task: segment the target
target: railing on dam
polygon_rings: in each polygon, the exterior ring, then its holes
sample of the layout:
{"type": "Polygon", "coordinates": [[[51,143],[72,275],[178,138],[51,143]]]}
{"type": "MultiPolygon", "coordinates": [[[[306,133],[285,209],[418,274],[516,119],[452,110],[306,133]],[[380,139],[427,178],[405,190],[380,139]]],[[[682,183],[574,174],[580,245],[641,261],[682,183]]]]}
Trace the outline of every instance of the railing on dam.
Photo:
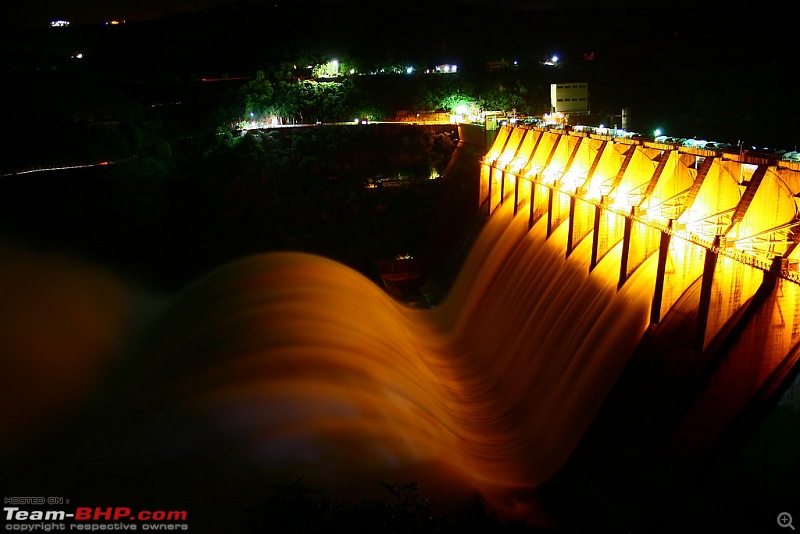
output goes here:
{"type": "Polygon", "coordinates": [[[517,203],[529,200],[524,182],[532,192],[539,186],[682,239],[754,268],[768,272],[779,259],[778,275],[799,284],[800,249],[796,247],[800,225],[798,194],[800,190],[800,163],[753,160],[750,156],[571,131],[507,126],[501,129],[484,158],[480,202],[489,199],[490,213],[512,193],[517,203]]]}

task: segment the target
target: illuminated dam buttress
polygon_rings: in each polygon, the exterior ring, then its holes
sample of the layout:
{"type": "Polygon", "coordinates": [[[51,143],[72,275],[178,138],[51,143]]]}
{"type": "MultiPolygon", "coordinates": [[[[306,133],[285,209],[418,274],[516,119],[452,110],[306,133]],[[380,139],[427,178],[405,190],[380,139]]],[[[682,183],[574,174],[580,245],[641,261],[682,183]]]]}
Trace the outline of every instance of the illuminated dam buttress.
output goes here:
{"type": "Polygon", "coordinates": [[[215,511],[224,493],[227,504],[246,507],[257,504],[270,484],[297,481],[351,495],[380,494],[379,482],[419,481],[421,493],[439,502],[461,502],[479,494],[487,509],[505,519],[541,520],[533,491],[559,473],[579,447],[623,384],[640,384],[623,395],[622,418],[663,422],[649,433],[677,457],[703,457],[756,404],[768,404],[797,372],[800,296],[795,235],[800,167],[684,148],[570,132],[503,127],[480,164],[480,203],[488,216],[443,302],[431,309],[409,307],[351,268],[318,256],[294,252],[259,254],[219,267],[180,292],[138,343],[133,357],[102,397],[81,441],[59,472],[48,473],[65,488],[95,486],[101,496],[120,488],[172,500],[176,494],[192,495],[192,505],[215,511]]]}
{"type": "MultiPolygon", "coordinates": [[[[796,371],[800,302],[798,267],[800,165],[752,155],[698,149],[579,131],[503,126],[482,162],[480,198],[490,215],[507,202],[528,217],[529,226],[544,225],[548,236],[566,226],[567,237],[562,252],[570,257],[585,240],[591,243],[590,270],[605,265],[621,289],[638,275],[652,279],[646,293],[650,301],[648,329],[639,350],[661,360],[653,366],[673,378],[668,369],[684,368],[679,372],[693,376],[696,394],[669,445],[673,451],[695,457],[709,452],[745,408],[770,402],[796,371]]],[[[659,388],[659,378],[653,377],[652,387],[659,388]]]]}

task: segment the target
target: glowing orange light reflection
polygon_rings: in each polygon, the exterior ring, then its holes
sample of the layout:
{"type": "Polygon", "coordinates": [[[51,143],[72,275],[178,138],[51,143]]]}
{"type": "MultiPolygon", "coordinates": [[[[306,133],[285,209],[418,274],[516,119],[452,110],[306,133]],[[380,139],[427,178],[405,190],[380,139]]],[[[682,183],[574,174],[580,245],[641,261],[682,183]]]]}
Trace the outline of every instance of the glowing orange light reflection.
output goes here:
{"type": "Polygon", "coordinates": [[[294,253],[257,256],[220,269],[184,295],[163,320],[147,354],[156,361],[170,361],[176,376],[163,378],[183,408],[214,415],[217,425],[243,446],[263,471],[281,477],[307,476],[309,481],[324,486],[356,486],[366,480],[415,477],[423,490],[439,488],[438,500],[477,491],[493,511],[507,518],[526,519],[533,513],[529,504],[515,497],[516,490],[535,487],[554,474],[570,455],[633,348],[646,323],[651,281],[645,278],[616,292],[618,267],[611,262],[588,273],[591,244],[586,241],[566,260],[564,256],[565,224],[547,241],[543,221],[528,232],[526,210],[512,220],[511,202],[497,209],[464,267],[449,299],[435,310],[413,310],[393,300],[370,281],[346,267],[322,258],[294,253]]]}

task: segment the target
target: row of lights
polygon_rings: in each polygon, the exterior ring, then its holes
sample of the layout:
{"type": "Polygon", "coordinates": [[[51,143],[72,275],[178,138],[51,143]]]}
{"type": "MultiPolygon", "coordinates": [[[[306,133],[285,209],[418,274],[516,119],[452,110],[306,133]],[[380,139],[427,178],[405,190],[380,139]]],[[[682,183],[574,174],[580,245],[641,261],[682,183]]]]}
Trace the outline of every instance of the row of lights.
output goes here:
{"type": "MultiPolygon", "coordinates": [[[[444,64],[436,66],[433,70],[433,72],[455,73],[458,72],[458,65],[444,64]]],[[[339,61],[336,59],[332,59],[329,63],[334,76],[338,75],[339,71],[339,61]]],[[[416,70],[412,65],[405,68],[405,74],[413,74],[416,70]]],[[[349,72],[351,75],[356,73],[355,69],[351,68],[349,72]]],[[[428,73],[432,72],[432,69],[428,69],[424,72],[428,73]]],[[[382,69],[378,72],[385,73],[385,69],[382,69]]],[[[307,68],[313,68],[313,65],[308,65],[307,68]]],[[[294,66],[295,70],[298,67],[294,66]]],[[[401,71],[395,71],[396,73],[401,71]]]]}
{"type": "MultiPolygon", "coordinates": [[[[56,20],[52,20],[48,25],[52,28],[67,28],[71,23],[67,20],[61,19],[56,20]]],[[[116,25],[125,24],[126,20],[111,20],[104,23],[106,25],[116,25]]]]}

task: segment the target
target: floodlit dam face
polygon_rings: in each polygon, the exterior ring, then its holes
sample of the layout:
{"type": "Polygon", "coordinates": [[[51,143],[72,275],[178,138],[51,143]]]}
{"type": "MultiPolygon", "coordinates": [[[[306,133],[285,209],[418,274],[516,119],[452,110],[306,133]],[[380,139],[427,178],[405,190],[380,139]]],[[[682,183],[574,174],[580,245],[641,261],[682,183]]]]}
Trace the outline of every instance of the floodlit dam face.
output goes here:
{"type": "Polygon", "coordinates": [[[489,215],[508,204],[528,218],[529,227],[544,225],[546,236],[567,233],[561,251],[567,258],[584,246],[589,249],[588,270],[602,269],[622,291],[632,280],[644,277],[650,281],[636,298],[648,301],[647,332],[630,331],[632,337],[642,336],[641,358],[653,357],[649,387],[685,405],[668,445],[672,452],[699,457],[707,453],[742,413],[772,400],[797,363],[798,317],[800,290],[798,236],[798,192],[800,188],[800,168],[797,164],[738,154],[690,148],[578,131],[504,126],[499,132],[482,163],[480,200],[489,215]],[[682,377],[684,390],[671,391],[665,382],[682,377]]]}

